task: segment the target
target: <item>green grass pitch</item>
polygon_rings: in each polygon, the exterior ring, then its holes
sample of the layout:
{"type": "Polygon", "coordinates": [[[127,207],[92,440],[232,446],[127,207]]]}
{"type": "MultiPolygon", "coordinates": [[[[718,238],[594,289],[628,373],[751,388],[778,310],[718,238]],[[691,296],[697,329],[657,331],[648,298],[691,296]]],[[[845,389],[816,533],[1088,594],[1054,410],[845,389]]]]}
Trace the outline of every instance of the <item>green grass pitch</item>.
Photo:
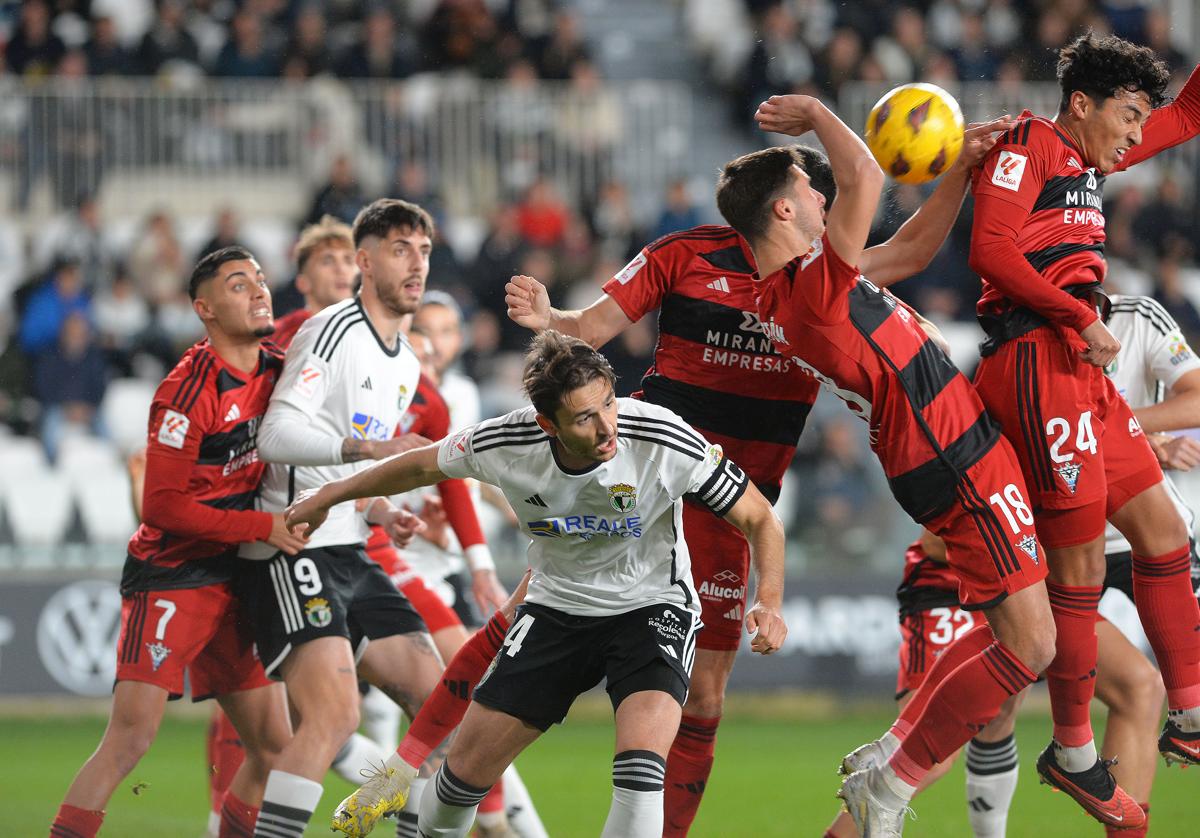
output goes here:
{"type": "MultiPolygon", "coordinates": [[[[778,712],[773,719],[739,714],[727,720],[720,729],[715,767],[701,812],[692,834],[698,838],[766,836],[820,836],[835,811],[836,765],[846,751],[878,734],[891,719],[882,709],[841,718],[805,718],[793,721],[778,712]]],[[[75,770],[96,744],[105,724],[102,718],[33,718],[0,716],[0,809],[6,813],[0,834],[9,838],[40,838],[47,834],[49,822],[75,770]]],[[[117,838],[160,836],[194,838],[202,833],[207,811],[203,759],[203,720],[170,714],[152,751],[114,795],[102,835],[117,838]]],[[[574,714],[564,726],[552,730],[520,759],[519,765],[552,838],[598,836],[608,807],[612,724],[594,711],[574,714]]],[[[1024,714],[1017,729],[1023,770],[1009,822],[1009,836],[1101,837],[1103,830],[1065,797],[1038,785],[1033,764],[1049,733],[1049,720],[1043,714],[1024,714]]],[[[1195,809],[1200,772],[1160,767],[1152,805],[1152,835],[1159,838],[1200,835],[1195,809]]],[[[969,837],[960,765],[948,777],[916,801],[917,820],[907,822],[905,836],[969,837]]],[[[307,835],[331,835],[324,824],[332,808],[350,788],[331,774],[321,806],[307,835]]],[[[374,833],[388,838],[394,834],[388,822],[374,833]]]]}

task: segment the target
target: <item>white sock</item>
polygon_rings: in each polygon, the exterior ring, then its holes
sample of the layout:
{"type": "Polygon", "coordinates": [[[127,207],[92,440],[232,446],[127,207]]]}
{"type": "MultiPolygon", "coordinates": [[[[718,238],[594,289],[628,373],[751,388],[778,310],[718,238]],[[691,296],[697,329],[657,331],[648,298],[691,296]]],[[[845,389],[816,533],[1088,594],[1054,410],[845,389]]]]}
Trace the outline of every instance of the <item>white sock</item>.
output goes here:
{"type": "Polygon", "coordinates": [[[331,767],[341,778],[357,786],[363,783],[369,771],[379,769],[386,761],[385,751],[372,740],[358,733],[354,733],[346,741],[335,757],[331,767]]]}
{"type": "Polygon", "coordinates": [[[874,795],[889,805],[897,804],[901,806],[906,806],[916,794],[916,787],[908,783],[899,777],[888,763],[870,770],[869,788],[874,795]]]}
{"type": "Polygon", "coordinates": [[[1086,745],[1075,747],[1067,747],[1054,740],[1054,753],[1057,763],[1063,770],[1073,773],[1085,771],[1093,767],[1098,758],[1097,752],[1094,740],[1090,740],[1086,745]]]}
{"type": "Polygon", "coordinates": [[[542,823],[527,789],[513,764],[503,773],[505,811],[511,828],[522,838],[549,838],[547,831],[542,823]]]}
{"type": "Polygon", "coordinates": [[[465,783],[453,775],[445,762],[435,777],[431,793],[421,795],[419,818],[420,835],[426,838],[463,838],[474,822],[479,803],[490,788],[476,788],[465,783]]]}
{"type": "MultiPolygon", "coordinates": [[[[422,797],[428,783],[430,779],[414,777],[411,782],[409,795],[403,809],[397,816],[397,827],[396,834],[397,838],[419,838],[418,821],[422,797]]],[[[411,773],[415,771],[397,754],[393,754],[387,761],[388,767],[411,773]]]]}
{"type": "Polygon", "coordinates": [[[507,823],[507,817],[503,810],[496,811],[478,812],[476,820],[478,825],[490,830],[494,830],[507,823]]]}
{"type": "Polygon", "coordinates": [[[255,829],[255,836],[271,838],[302,838],[309,819],[319,803],[322,793],[321,784],[303,777],[278,770],[272,770],[269,774],[262,805],[255,829]]]}
{"type": "Polygon", "coordinates": [[[381,691],[372,686],[363,697],[361,705],[363,733],[377,744],[385,753],[395,750],[399,742],[399,731],[403,713],[400,707],[381,691]]]}
{"type": "Polygon", "coordinates": [[[1200,731],[1200,707],[1193,707],[1191,708],[1172,710],[1168,710],[1168,720],[1175,723],[1182,731],[1190,733],[1200,731]]]}
{"type": "Polygon", "coordinates": [[[900,739],[898,738],[889,730],[879,738],[878,742],[889,757],[898,750],[902,743],[900,739]]]}
{"type": "Polygon", "coordinates": [[[1018,757],[1015,739],[1012,735],[996,743],[983,743],[973,739],[968,744],[966,750],[966,791],[969,820],[976,838],[1005,838],[1008,813],[1018,780],[1018,757]]]}
{"type": "Polygon", "coordinates": [[[218,838],[219,834],[220,820],[220,813],[216,812],[210,811],[208,818],[206,832],[204,838],[218,838]]]}
{"type": "Polygon", "coordinates": [[[664,820],[664,796],[663,789],[666,767],[666,760],[651,750],[629,750],[616,754],[613,761],[613,796],[609,814],[600,838],[661,838],[664,820]]]}

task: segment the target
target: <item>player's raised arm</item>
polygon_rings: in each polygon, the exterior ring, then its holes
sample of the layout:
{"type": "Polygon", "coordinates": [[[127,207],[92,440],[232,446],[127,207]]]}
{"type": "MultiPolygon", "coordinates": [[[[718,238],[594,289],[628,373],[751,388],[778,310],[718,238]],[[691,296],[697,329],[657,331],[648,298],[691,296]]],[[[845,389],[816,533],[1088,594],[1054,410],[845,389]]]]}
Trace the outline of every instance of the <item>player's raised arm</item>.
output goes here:
{"type": "Polygon", "coordinates": [[[509,318],[514,322],[537,333],[548,329],[582,339],[598,349],[633,323],[616,302],[607,293],[583,310],[559,310],[552,307],[545,286],[533,277],[522,275],[513,275],[505,287],[505,301],[509,318]]]}
{"type": "Polygon", "coordinates": [[[816,98],[802,95],[772,96],[758,107],[755,118],[764,130],[798,136],[813,130],[828,154],[838,191],[838,198],[826,218],[826,233],[830,243],[841,259],[852,265],[857,263],[868,237],[885,176],[862,139],[816,98]]]}
{"type": "Polygon", "coordinates": [[[726,514],[724,519],[739,529],[746,537],[749,544],[756,579],[755,602],[746,612],[746,626],[752,637],[751,647],[754,652],[769,654],[780,649],[787,635],[787,628],[781,613],[784,582],[784,530],[781,522],[771,505],[751,482],[742,495],[726,514]]]}
{"type": "Polygon", "coordinates": [[[396,495],[423,486],[435,484],[447,478],[438,465],[438,445],[431,445],[394,456],[347,477],[326,483],[317,489],[303,492],[298,500],[285,510],[285,522],[293,532],[299,528],[302,535],[310,535],[325,520],[330,508],[340,503],[361,498],[396,495]]]}

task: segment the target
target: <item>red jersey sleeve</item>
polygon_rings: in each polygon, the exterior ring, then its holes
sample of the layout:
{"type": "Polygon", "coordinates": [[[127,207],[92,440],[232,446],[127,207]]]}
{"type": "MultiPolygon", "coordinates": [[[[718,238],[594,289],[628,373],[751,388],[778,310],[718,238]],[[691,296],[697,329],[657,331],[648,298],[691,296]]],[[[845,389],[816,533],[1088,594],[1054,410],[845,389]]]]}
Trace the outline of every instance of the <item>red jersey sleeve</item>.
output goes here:
{"type": "Polygon", "coordinates": [[[1141,144],[1131,148],[1113,171],[1122,171],[1162,151],[1195,137],[1200,131],[1200,66],[1194,69],[1175,101],[1153,111],[1144,128],[1141,144]]]}
{"type": "MultiPolygon", "coordinates": [[[[1055,322],[1079,331],[1097,319],[1097,314],[1085,303],[1052,284],[1030,265],[1018,245],[1018,239],[1063,147],[1050,126],[1034,119],[1025,144],[1000,143],[989,153],[974,184],[974,216],[969,261],[970,267],[1014,303],[1028,308],[1055,322]]],[[[1020,125],[1009,134],[1019,134],[1020,125]]]]}
{"type": "Polygon", "coordinates": [[[685,247],[675,246],[665,237],[646,247],[620,271],[605,283],[602,291],[616,301],[630,322],[636,322],[649,312],[659,307],[664,297],[669,293],[673,277],[680,274],[681,261],[690,258],[690,252],[685,247]]]}
{"type": "Polygon", "coordinates": [[[463,549],[476,545],[486,543],[473,499],[465,480],[458,478],[451,478],[436,484],[448,521],[463,549]]]}
{"type": "Polygon", "coordinates": [[[857,283],[860,274],[857,268],[844,261],[832,247],[825,233],[805,256],[799,258],[793,281],[793,295],[798,295],[804,300],[806,312],[801,314],[802,319],[811,319],[824,324],[833,324],[845,321],[849,315],[849,304],[848,293],[857,283]]]}

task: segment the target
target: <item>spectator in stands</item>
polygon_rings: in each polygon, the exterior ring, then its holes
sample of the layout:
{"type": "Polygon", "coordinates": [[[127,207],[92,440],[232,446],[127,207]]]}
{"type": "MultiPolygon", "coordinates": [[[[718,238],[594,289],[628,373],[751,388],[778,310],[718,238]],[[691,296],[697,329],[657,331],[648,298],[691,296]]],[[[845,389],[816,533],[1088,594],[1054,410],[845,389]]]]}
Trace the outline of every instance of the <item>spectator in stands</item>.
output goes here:
{"type": "Polygon", "coordinates": [[[285,68],[295,61],[302,61],[306,78],[330,71],[331,66],[329,51],[327,22],[322,6],[314,2],[307,2],[300,9],[296,15],[283,61],[285,68]]]}
{"type": "MultiPolygon", "coordinates": [[[[518,206],[518,222],[521,235],[532,246],[542,248],[554,247],[560,242],[564,232],[570,211],[552,183],[546,177],[539,177],[527,191],[523,200],[518,206]]],[[[540,274],[528,274],[536,277],[540,274]]]]}
{"type": "MultiPolygon", "coordinates": [[[[517,273],[520,264],[528,247],[521,234],[518,210],[513,204],[502,204],[493,211],[489,231],[478,251],[469,272],[469,277],[473,295],[477,300],[497,287],[502,287],[509,277],[517,273]]],[[[501,319],[507,320],[506,316],[501,312],[501,319]]]]}
{"type": "Polygon", "coordinates": [[[812,57],[806,45],[798,36],[796,21],[789,8],[782,3],[767,8],[758,21],[759,37],[745,67],[739,120],[748,127],[752,124],[750,118],[759,103],[772,95],[787,93],[797,86],[806,83],[813,77],[814,67],[812,57]]]}
{"type": "Polygon", "coordinates": [[[983,17],[979,14],[971,13],[962,16],[961,40],[952,53],[958,77],[964,82],[988,80],[996,77],[999,64],[999,54],[988,44],[983,17]]]}
{"type": "Polygon", "coordinates": [[[21,4],[19,22],[4,50],[6,64],[14,74],[31,78],[44,78],[53,74],[66,52],[65,44],[51,29],[51,8],[45,0],[26,0],[21,4]]]}
{"type": "Polygon", "coordinates": [[[1144,8],[1144,17],[1142,23],[1144,43],[1152,49],[1161,60],[1165,61],[1173,74],[1188,73],[1195,63],[1174,46],[1171,39],[1171,20],[1166,8],[1152,5],[1144,8]]]}
{"type": "Polygon", "coordinates": [[[151,324],[150,310],[145,298],[140,294],[127,273],[119,267],[109,287],[97,293],[93,300],[93,307],[98,343],[108,355],[110,365],[121,377],[133,375],[132,358],[139,341],[151,324]]]}
{"type": "Polygon", "coordinates": [[[623,264],[635,255],[640,247],[642,236],[637,224],[628,189],[622,181],[609,180],[602,187],[590,217],[591,226],[595,236],[598,254],[601,259],[618,262],[623,264]]]}
{"type": "Polygon", "coordinates": [[[518,163],[497,158],[496,162],[505,164],[499,174],[503,198],[510,199],[525,192],[533,183],[540,172],[540,160],[550,155],[551,131],[555,118],[553,110],[539,92],[539,80],[536,67],[530,60],[520,59],[511,64],[488,112],[491,146],[499,155],[500,149],[512,149],[518,163]]]}
{"type": "Polygon", "coordinates": [[[54,241],[52,251],[57,258],[79,264],[84,286],[93,292],[108,286],[114,274],[116,259],[105,236],[104,225],[97,200],[89,195],[80,200],[70,221],[59,233],[54,241]]]}
{"type": "Polygon", "coordinates": [[[423,162],[415,159],[399,161],[395,169],[392,190],[388,193],[390,197],[400,198],[420,206],[428,211],[433,218],[439,230],[449,221],[446,209],[440,197],[431,185],[428,171],[423,162]]]}
{"type": "Polygon", "coordinates": [[[348,224],[352,223],[359,210],[367,204],[367,199],[357,180],[350,156],[340,153],[334,160],[327,183],[318,189],[309,212],[304,221],[305,225],[319,222],[324,215],[330,215],[348,224]]]}
{"type": "Polygon", "coordinates": [[[188,263],[182,247],[176,235],[172,219],[164,210],[154,211],[147,219],[140,235],[133,243],[129,255],[129,279],[139,295],[151,304],[156,306],[176,299],[184,285],[188,263]]]}
{"type": "Polygon", "coordinates": [[[91,35],[85,48],[89,71],[92,76],[118,76],[131,74],[134,70],[132,57],[120,42],[113,17],[106,13],[98,16],[93,20],[91,35]]]}
{"type": "Polygon", "coordinates": [[[572,69],[578,60],[591,61],[591,53],[581,34],[576,15],[572,11],[560,10],[555,14],[553,31],[548,41],[537,55],[537,63],[540,76],[545,79],[556,80],[566,80],[570,78],[572,69]]]}
{"type": "Polygon", "coordinates": [[[1189,259],[1194,252],[1195,221],[1192,211],[1185,201],[1178,177],[1172,172],[1161,179],[1154,197],[1142,207],[1133,220],[1133,231],[1141,245],[1149,251],[1146,255],[1158,257],[1171,252],[1186,254],[1189,259]]]}
{"type": "Polygon", "coordinates": [[[144,34],[135,56],[135,63],[141,74],[151,76],[184,72],[196,73],[200,71],[200,51],[196,40],[183,24],[186,6],[183,0],[158,0],[157,11],[152,27],[144,34]]]}
{"type": "Polygon", "coordinates": [[[563,155],[581,172],[583,186],[578,200],[588,205],[596,199],[599,185],[610,179],[613,171],[613,154],[624,133],[623,115],[620,101],[612,90],[605,87],[597,69],[590,60],[580,58],[570,68],[570,85],[555,110],[554,137],[563,155]]]}
{"type": "Polygon", "coordinates": [[[836,30],[831,38],[817,67],[814,80],[824,96],[831,99],[835,98],[842,84],[858,78],[860,65],[863,60],[863,43],[860,34],[853,29],[844,27],[836,30]]]}
{"type": "Polygon", "coordinates": [[[64,320],[54,346],[33,359],[34,395],[42,405],[41,440],[51,461],[55,461],[62,438],[70,432],[89,432],[101,436],[105,434],[98,409],[108,383],[108,370],[104,355],[94,341],[87,315],[81,311],[73,311],[64,320]]]}
{"type": "Polygon", "coordinates": [[[229,205],[219,208],[215,221],[214,235],[200,250],[194,260],[197,261],[204,256],[217,250],[230,246],[241,244],[240,219],[235,209],[229,205]]]}
{"type": "Polygon", "coordinates": [[[213,74],[220,77],[252,77],[265,78],[279,75],[280,64],[278,56],[268,45],[264,36],[264,24],[256,9],[245,7],[234,16],[231,25],[231,37],[221,50],[213,68],[213,74]]]}
{"type": "Polygon", "coordinates": [[[1195,345],[1195,341],[1200,339],[1200,312],[1184,291],[1181,274],[1180,254],[1181,248],[1177,246],[1174,252],[1167,252],[1156,262],[1156,270],[1153,276],[1155,283],[1153,296],[1171,316],[1180,327],[1189,344],[1195,345]]]}
{"type": "Polygon", "coordinates": [[[692,198],[687,179],[677,178],[668,185],[662,209],[650,238],[656,239],[673,232],[690,229],[701,224],[701,215],[692,198]]]}
{"type": "Polygon", "coordinates": [[[499,35],[496,23],[484,0],[441,0],[427,22],[424,32],[426,66],[432,70],[468,69],[483,77],[498,78],[502,73],[502,66],[497,61],[496,45],[499,35]]]}
{"type": "Polygon", "coordinates": [[[35,356],[53,347],[58,338],[64,323],[70,314],[77,312],[89,315],[91,311],[90,298],[83,284],[80,266],[75,261],[63,260],[56,263],[49,274],[30,295],[20,322],[19,343],[23,352],[30,356],[35,356]]]}
{"type": "Polygon", "coordinates": [[[418,49],[408,32],[397,30],[395,18],[386,5],[373,5],[363,21],[361,38],[344,52],[337,64],[336,72],[339,77],[351,79],[360,78],[403,79],[411,75],[415,69],[415,62],[418,49]]]}

